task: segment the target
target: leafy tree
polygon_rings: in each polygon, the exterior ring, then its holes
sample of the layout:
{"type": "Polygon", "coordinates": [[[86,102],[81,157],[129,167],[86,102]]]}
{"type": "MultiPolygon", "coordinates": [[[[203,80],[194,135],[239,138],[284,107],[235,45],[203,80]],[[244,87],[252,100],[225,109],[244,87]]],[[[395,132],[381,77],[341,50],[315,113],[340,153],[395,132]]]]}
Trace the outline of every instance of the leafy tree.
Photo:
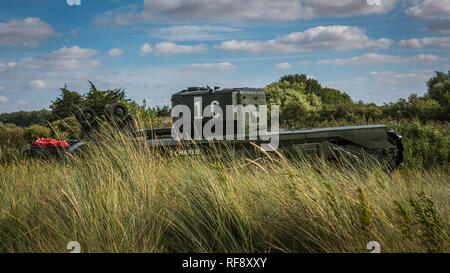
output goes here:
{"type": "Polygon", "coordinates": [[[309,93],[319,94],[322,89],[321,85],[320,85],[316,79],[310,78],[305,74],[292,74],[290,75],[286,75],[280,78],[278,82],[286,82],[292,84],[299,83],[303,83],[305,84],[304,93],[311,94],[309,93]]]}
{"type": "Polygon", "coordinates": [[[6,145],[7,141],[7,135],[6,128],[4,124],[0,122],[0,150],[1,148],[1,147],[6,145]]]}
{"type": "Polygon", "coordinates": [[[125,94],[125,90],[118,88],[109,90],[101,91],[97,89],[93,83],[89,81],[90,85],[90,89],[88,93],[84,95],[85,99],[83,105],[92,108],[97,114],[101,114],[106,108],[109,104],[119,102],[125,102],[130,100],[125,99],[126,95],[125,94]]]}
{"type": "Polygon", "coordinates": [[[0,122],[5,124],[10,123],[14,124],[18,126],[25,127],[34,124],[46,125],[50,117],[51,113],[50,111],[46,109],[35,111],[20,111],[9,113],[4,113],[0,114],[0,122]]]}
{"type": "Polygon", "coordinates": [[[266,97],[269,104],[275,104],[280,106],[280,121],[283,126],[293,127],[298,126],[312,126],[327,119],[331,115],[336,114],[336,116],[345,118],[353,103],[349,95],[336,89],[328,88],[323,88],[316,79],[309,78],[304,74],[295,74],[281,77],[278,81],[271,84],[265,87],[266,97]],[[338,108],[333,105],[343,105],[338,108]]]}
{"type": "Polygon", "coordinates": [[[444,109],[439,103],[439,102],[426,96],[424,97],[420,97],[415,94],[411,94],[407,99],[401,98],[395,103],[391,103],[386,105],[382,107],[383,111],[383,116],[398,120],[403,119],[412,119],[416,118],[422,121],[439,120],[445,120],[444,109]]]}
{"type": "Polygon", "coordinates": [[[448,99],[450,91],[450,70],[446,75],[444,72],[436,71],[436,76],[433,77],[427,81],[427,85],[428,89],[426,94],[425,97],[429,98],[434,99],[440,103],[442,105],[448,104],[448,99]]]}
{"type": "Polygon", "coordinates": [[[13,124],[7,124],[5,125],[6,137],[6,142],[7,146],[14,147],[18,147],[24,144],[24,129],[13,124]]]}
{"type": "Polygon", "coordinates": [[[51,135],[51,130],[47,127],[40,125],[32,125],[24,129],[24,135],[25,139],[27,142],[31,142],[40,138],[49,138],[51,135]]]}
{"type": "Polygon", "coordinates": [[[313,93],[307,93],[306,90],[307,85],[306,80],[306,75],[297,75],[284,76],[277,82],[270,84],[264,88],[267,100],[269,105],[273,104],[280,106],[280,121],[284,126],[293,127],[297,125],[304,124],[316,113],[321,109],[321,102],[319,97],[313,93]]]}
{"type": "Polygon", "coordinates": [[[52,111],[52,116],[51,121],[62,119],[73,116],[74,113],[81,108],[86,107],[90,107],[99,115],[103,113],[107,105],[118,102],[126,102],[124,89],[115,89],[102,91],[97,89],[93,83],[89,80],[90,88],[88,93],[81,95],[75,91],[70,91],[65,85],[61,90],[61,95],[54,101],[50,107],[52,111]]]}
{"type": "Polygon", "coordinates": [[[75,118],[76,117],[71,116],[73,117],[69,117],[62,119],[56,120],[51,123],[52,135],[53,138],[64,139],[77,139],[79,138],[81,133],[81,129],[80,125],[75,118]]]}
{"type": "Polygon", "coordinates": [[[302,93],[307,94],[313,94],[319,97],[322,103],[329,104],[352,103],[350,96],[336,89],[330,88],[323,88],[316,79],[310,78],[304,74],[296,74],[292,75],[287,75],[280,78],[278,82],[283,82],[287,83],[291,85],[295,85],[300,83],[304,84],[304,89],[303,87],[302,93]]]}
{"type": "Polygon", "coordinates": [[[327,104],[341,104],[352,103],[351,97],[347,94],[340,91],[336,89],[330,88],[324,88],[318,92],[318,94],[321,99],[322,103],[327,104]]]}
{"type": "Polygon", "coordinates": [[[436,71],[436,75],[427,82],[428,91],[424,98],[430,98],[436,100],[442,107],[442,111],[440,115],[440,120],[444,120],[449,121],[450,119],[450,71],[448,71],[446,75],[444,72],[436,71]]]}
{"type": "Polygon", "coordinates": [[[77,92],[68,90],[66,85],[61,89],[61,95],[54,101],[50,107],[52,111],[52,115],[51,120],[53,121],[59,119],[63,119],[72,116],[74,112],[76,112],[83,104],[84,98],[77,92]]]}
{"type": "Polygon", "coordinates": [[[165,105],[161,107],[159,106],[154,107],[156,108],[152,108],[153,111],[157,113],[155,114],[159,117],[166,117],[171,116],[171,107],[167,105],[165,105]]]}

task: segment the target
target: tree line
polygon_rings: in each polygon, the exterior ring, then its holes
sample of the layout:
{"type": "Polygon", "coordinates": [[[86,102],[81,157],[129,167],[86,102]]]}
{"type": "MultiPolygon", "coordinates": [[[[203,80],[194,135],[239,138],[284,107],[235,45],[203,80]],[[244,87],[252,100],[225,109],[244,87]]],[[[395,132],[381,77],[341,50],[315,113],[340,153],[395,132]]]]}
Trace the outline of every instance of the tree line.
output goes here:
{"type": "Polygon", "coordinates": [[[316,80],[300,74],[283,76],[276,82],[270,84],[264,88],[269,104],[276,104],[280,106],[280,121],[282,126],[289,127],[304,127],[315,126],[334,121],[345,121],[351,123],[368,123],[383,120],[418,120],[422,122],[436,121],[443,122],[448,122],[450,118],[450,70],[447,74],[439,71],[427,82],[427,91],[423,97],[412,93],[407,99],[403,98],[394,103],[389,103],[379,106],[373,103],[354,102],[349,95],[338,90],[321,86],[316,80]]]}

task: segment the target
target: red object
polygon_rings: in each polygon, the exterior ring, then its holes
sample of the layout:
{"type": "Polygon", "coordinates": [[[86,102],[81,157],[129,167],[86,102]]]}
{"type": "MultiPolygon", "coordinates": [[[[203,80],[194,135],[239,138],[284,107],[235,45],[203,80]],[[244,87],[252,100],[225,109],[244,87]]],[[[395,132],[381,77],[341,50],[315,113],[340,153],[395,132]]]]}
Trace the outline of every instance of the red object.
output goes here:
{"type": "Polygon", "coordinates": [[[54,139],[39,139],[31,144],[31,146],[49,147],[55,147],[53,146],[63,147],[67,147],[69,146],[67,142],[65,141],[58,141],[54,139]]]}

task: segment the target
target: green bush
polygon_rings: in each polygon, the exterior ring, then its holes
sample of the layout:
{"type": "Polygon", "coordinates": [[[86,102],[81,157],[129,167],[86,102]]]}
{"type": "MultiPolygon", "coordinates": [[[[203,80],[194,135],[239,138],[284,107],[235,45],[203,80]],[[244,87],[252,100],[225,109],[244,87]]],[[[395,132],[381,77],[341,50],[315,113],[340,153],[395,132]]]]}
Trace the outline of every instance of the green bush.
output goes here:
{"type": "Polygon", "coordinates": [[[36,140],[40,138],[49,138],[51,135],[51,130],[47,127],[40,125],[32,125],[24,129],[25,131],[25,139],[26,141],[31,143],[31,142],[36,140]]]}
{"type": "Polygon", "coordinates": [[[450,130],[449,123],[442,124],[434,123],[423,124],[418,121],[409,122],[405,121],[399,122],[388,122],[387,125],[403,136],[403,142],[405,146],[405,167],[420,167],[422,166],[426,168],[439,165],[445,168],[449,168],[450,152],[450,130]]]}

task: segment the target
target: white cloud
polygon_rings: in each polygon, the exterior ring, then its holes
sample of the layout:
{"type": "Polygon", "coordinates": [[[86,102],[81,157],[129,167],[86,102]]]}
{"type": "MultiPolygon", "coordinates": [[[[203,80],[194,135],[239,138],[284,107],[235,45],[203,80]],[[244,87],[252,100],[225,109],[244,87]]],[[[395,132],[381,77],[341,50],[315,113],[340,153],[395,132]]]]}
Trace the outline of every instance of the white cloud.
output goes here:
{"type": "Polygon", "coordinates": [[[383,0],[383,5],[377,6],[372,6],[368,5],[366,0],[343,0],[339,1],[321,0],[248,0],[244,1],[240,0],[219,0],[215,1],[205,0],[143,0],[143,11],[137,13],[134,11],[119,11],[113,14],[109,13],[97,21],[97,23],[131,24],[136,23],[160,21],[182,22],[203,21],[231,22],[256,21],[287,21],[309,19],[320,16],[343,17],[356,16],[385,13],[391,10],[395,7],[395,0],[383,0]]]}
{"type": "Polygon", "coordinates": [[[428,30],[434,32],[445,34],[450,34],[450,16],[448,16],[435,20],[433,20],[427,23],[426,30],[428,30]]]}
{"type": "Polygon", "coordinates": [[[0,46],[21,45],[27,47],[37,47],[41,43],[49,39],[49,38],[61,36],[61,33],[55,33],[54,28],[50,25],[42,21],[39,18],[29,17],[22,20],[13,20],[7,23],[0,23],[0,46]]]}
{"type": "Polygon", "coordinates": [[[363,82],[367,80],[365,77],[356,77],[352,80],[359,82],[363,82]]]}
{"type": "Polygon", "coordinates": [[[17,63],[15,62],[7,62],[9,63],[4,64],[6,63],[0,63],[0,72],[2,72],[8,69],[8,68],[12,68],[17,66],[17,63]]]}
{"type": "Polygon", "coordinates": [[[391,71],[373,71],[369,73],[371,74],[370,75],[374,76],[378,84],[389,84],[396,85],[402,82],[424,82],[427,80],[432,76],[433,72],[419,71],[415,72],[413,71],[405,73],[394,73],[391,71]]]}
{"type": "Polygon", "coordinates": [[[332,60],[323,60],[316,62],[319,64],[330,64],[340,66],[344,66],[348,65],[355,66],[366,66],[388,64],[393,64],[422,63],[432,63],[441,60],[438,56],[430,54],[420,54],[416,56],[410,57],[404,57],[391,55],[371,53],[368,53],[363,55],[346,58],[339,58],[332,60]]]}
{"type": "Polygon", "coordinates": [[[108,51],[108,55],[112,57],[117,57],[122,55],[123,53],[122,49],[118,48],[113,48],[115,49],[112,49],[108,51]]]}
{"type": "Polygon", "coordinates": [[[43,89],[48,87],[48,85],[45,81],[37,79],[38,80],[33,80],[29,82],[29,84],[32,88],[37,89],[43,89]]]}
{"type": "Polygon", "coordinates": [[[278,63],[274,65],[275,68],[280,69],[289,69],[293,68],[293,65],[288,62],[281,62],[283,63],[278,63]]]}
{"type": "Polygon", "coordinates": [[[209,71],[213,70],[215,71],[226,70],[230,70],[235,69],[235,66],[228,62],[222,62],[220,63],[194,63],[187,66],[188,69],[195,70],[209,71]]]}
{"type": "Polygon", "coordinates": [[[448,16],[450,13],[450,5],[448,0],[424,0],[420,1],[415,1],[416,3],[411,7],[406,10],[406,14],[413,17],[420,18],[434,18],[444,16],[448,16]]]}
{"type": "Polygon", "coordinates": [[[76,45],[71,47],[67,47],[65,46],[58,50],[56,50],[45,56],[44,58],[49,59],[87,59],[92,57],[97,54],[97,50],[86,48],[80,48],[80,47],[76,45]]]}
{"type": "Polygon", "coordinates": [[[150,53],[154,50],[153,49],[148,43],[144,43],[141,47],[139,52],[140,52],[141,55],[145,55],[150,53]]]}
{"type": "Polygon", "coordinates": [[[0,96],[0,103],[8,103],[9,101],[9,99],[8,98],[4,96],[0,96]]]}
{"type": "Polygon", "coordinates": [[[175,26],[165,27],[154,30],[150,30],[149,33],[152,35],[172,41],[191,41],[200,40],[204,41],[209,40],[217,40],[226,39],[229,35],[231,33],[242,31],[242,29],[240,28],[221,26],[201,25],[177,25],[175,26]]]}
{"type": "Polygon", "coordinates": [[[369,75],[376,75],[374,76],[379,75],[388,75],[393,73],[390,71],[373,71],[369,73],[371,74],[369,75]]]}
{"type": "Polygon", "coordinates": [[[307,60],[304,60],[300,61],[296,64],[301,65],[306,65],[311,63],[311,61],[307,60]]]}
{"type": "Polygon", "coordinates": [[[157,44],[156,43],[154,50],[154,54],[161,56],[166,56],[175,54],[186,53],[197,53],[205,51],[207,48],[207,46],[203,44],[196,45],[192,46],[188,45],[179,45],[174,43],[168,42],[162,42],[157,44]]]}
{"type": "Polygon", "coordinates": [[[76,5],[81,5],[81,0],[66,0],[67,4],[71,6],[76,5]]]}
{"type": "Polygon", "coordinates": [[[305,2],[305,5],[310,7],[313,9],[315,17],[319,16],[342,17],[346,17],[366,15],[377,14],[382,14],[392,10],[395,6],[395,0],[381,0],[382,5],[369,5],[372,3],[377,4],[380,0],[372,0],[372,2],[365,0],[342,0],[338,1],[322,0],[305,0],[300,2],[305,2]]]}
{"type": "Polygon", "coordinates": [[[372,40],[365,34],[365,30],[358,27],[338,25],[333,26],[320,26],[308,29],[303,32],[296,32],[286,35],[279,36],[275,39],[266,41],[254,40],[245,40],[239,41],[237,40],[225,41],[213,48],[220,50],[255,52],[266,52],[268,51],[278,53],[301,52],[307,52],[313,50],[342,50],[365,49],[387,49],[393,42],[392,40],[383,38],[376,40],[372,40]]]}
{"type": "Polygon", "coordinates": [[[441,60],[445,60],[446,59],[442,59],[435,55],[431,54],[419,54],[419,55],[412,57],[408,58],[408,61],[416,63],[422,63],[427,64],[437,62],[441,60]]]}
{"type": "Polygon", "coordinates": [[[416,48],[421,48],[429,46],[432,47],[450,47],[450,37],[424,37],[422,38],[416,39],[400,40],[398,44],[403,47],[416,48]]]}
{"type": "Polygon", "coordinates": [[[29,59],[23,62],[17,64],[17,66],[21,68],[32,69],[57,70],[67,70],[90,69],[98,67],[102,65],[96,60],[90,60],[93,56],[97,54],[97,50],[86,48],[81,48],[78,46],[67,47],[65,46],[60,49],[52,52],[46,55],[39,59],[29,59]]]}

